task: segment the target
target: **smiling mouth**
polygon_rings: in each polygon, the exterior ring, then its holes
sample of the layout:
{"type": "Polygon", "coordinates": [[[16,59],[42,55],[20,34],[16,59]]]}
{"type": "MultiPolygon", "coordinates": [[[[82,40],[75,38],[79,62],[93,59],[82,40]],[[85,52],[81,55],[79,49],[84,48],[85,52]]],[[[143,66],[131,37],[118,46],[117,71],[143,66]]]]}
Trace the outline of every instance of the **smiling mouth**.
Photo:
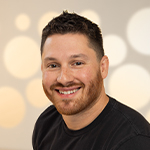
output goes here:
{"type": "Polygon", "coordinates": [[[79,88],[71,90],[63,90],[65,91],[56,89],[57,92],[61,94],[66,95],[72,94],[77,92],[81,87],[79,87],[79,88]]]}

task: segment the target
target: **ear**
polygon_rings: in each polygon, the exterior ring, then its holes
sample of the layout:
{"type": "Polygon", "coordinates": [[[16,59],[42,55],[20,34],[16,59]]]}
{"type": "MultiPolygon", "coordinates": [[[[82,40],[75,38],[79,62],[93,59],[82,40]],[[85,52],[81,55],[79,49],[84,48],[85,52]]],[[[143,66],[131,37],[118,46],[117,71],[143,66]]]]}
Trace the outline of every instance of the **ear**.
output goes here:
{"type": "Polygon", "coordinates": [[[105,79],[106,78],[108,74],[109,64],[109,60],[107,56],[105,55],[104,55],[101,60],[100,63],[100,69],[102,78],[105,79]]]}

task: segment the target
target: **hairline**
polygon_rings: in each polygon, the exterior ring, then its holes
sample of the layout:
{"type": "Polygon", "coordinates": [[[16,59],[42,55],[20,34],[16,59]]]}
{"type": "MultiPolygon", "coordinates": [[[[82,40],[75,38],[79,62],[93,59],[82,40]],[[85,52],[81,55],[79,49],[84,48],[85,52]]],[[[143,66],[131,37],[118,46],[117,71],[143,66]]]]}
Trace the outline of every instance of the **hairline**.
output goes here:
{"type": "Polygon", "coordinates": [[[83,33],[79,31],[75,32],[71,32],[59,33],[52,33],[47,36],[41,48],[41,56],[42,58],[43,50],[44,46],[47,39],[52,36],[54,35],[58,35],[73,34],[78,34],[83,35],[87,38],[88,44],[87,42],[88,47],[92,49],[94,51],[95,51],[97,58],[98,61],[100,61],[103,56],[100,54],[99,53],[101,52],[97,52],[98,50],[99,49],[94,47],[97,47],[93,44],[97,44],[96,45],[98,44],[93,40],[89,38],[86,34],[87,33],[83,33]]]}

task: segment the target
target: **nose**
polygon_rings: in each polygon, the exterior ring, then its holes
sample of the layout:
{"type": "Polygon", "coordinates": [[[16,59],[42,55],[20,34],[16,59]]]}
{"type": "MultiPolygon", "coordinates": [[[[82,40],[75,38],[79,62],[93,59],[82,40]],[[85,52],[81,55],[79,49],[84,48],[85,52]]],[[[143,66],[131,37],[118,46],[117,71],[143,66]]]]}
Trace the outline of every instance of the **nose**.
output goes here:
{"type": "Polygon", "coordinates": [[[66,86],[73,82],[74,78],[71,70],[69,69],[71,68],[64,67],[62,69],[61,67],[59,74],[57,78],[57,82],[63,84],[61,85],[66,86]]]}

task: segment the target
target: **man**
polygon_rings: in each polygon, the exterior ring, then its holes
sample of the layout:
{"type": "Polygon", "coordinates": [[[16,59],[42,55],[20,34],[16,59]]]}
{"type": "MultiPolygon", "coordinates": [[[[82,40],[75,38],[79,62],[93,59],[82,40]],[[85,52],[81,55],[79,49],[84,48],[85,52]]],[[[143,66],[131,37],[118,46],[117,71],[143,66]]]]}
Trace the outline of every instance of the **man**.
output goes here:
{"type": "Polygon", "coordinates": [[[41,49],[42,63],[41,68],[43,75],[43,88],[45,93],[53,104],[53,106],[48,107],[39,117],[36,123],[33,134],[33,149],[36,150],[150,150],[150,125],[140,114],[106,95],[104,87],[103,79],[105,79],[108,73],[109,62],[107,56],[104,55],[102,35],[100,30],[96,24],[74,13],[63,12],[62,14],[49,22],[47,26],[43,29],[41,45],[41,49]]]}

